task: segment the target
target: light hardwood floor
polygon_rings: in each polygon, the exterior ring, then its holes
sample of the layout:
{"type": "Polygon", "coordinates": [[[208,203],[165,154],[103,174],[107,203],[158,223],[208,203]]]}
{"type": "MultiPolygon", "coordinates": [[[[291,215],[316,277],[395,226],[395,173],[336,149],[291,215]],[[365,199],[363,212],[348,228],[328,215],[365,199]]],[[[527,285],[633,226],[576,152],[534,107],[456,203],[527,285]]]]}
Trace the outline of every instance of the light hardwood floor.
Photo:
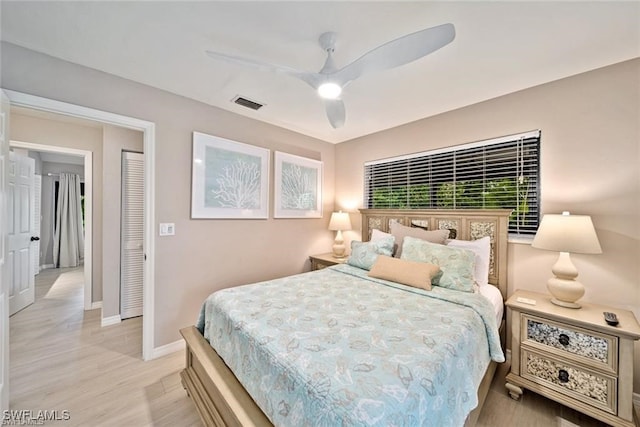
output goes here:
{"type": "MultiPolygon", "coordinates": [[[[180,352],[146,363],[141,360],[141,318],[126,320],[119,324],[102,328],[100,324],[100,310],[83,311],[82,269],[44,270],[36,279],[36,303],[13,316],[10,322],[11,410],[69,410],[70,421],[46,424],[70,426],[202,426],[192,402],[181,387],[179,372],[184,367],[184,354],[180,352]]],[[[503,385],[508,366],[502,364],[495,377],[477,425],[481,427],[571,427],[575,426],[586,427],[603,426],[600,422],[526,390],[520,401],[510,399],[503,385]]]]}
{"type": "Polygon", "coordinates": [[[532,392],[525,390],[523,395],[518,402],[510,398],[505,388],[505,377],[509,369],[509,365],[503,363],[498,369],[479,418],[476,427],[498,427],[507,426],[530,427],[599,427],[608,425],[595,419],[532,392]]]}
{"type": "Polygon", "coordinates": [[[114,326],[100,327],[101,310],[83,311],[83,269],[52,269],[41,272],[36,278],[36,302],[10,318],[10,409],[15,410],[30,410],[69,411],[70,421],[49,422],[45,425],[85,426],[201,426],[200,420],[193,404],[187,396],[180,382],[179,371],[184,367],[184,354],[180,352],[145,363],[141,360],[142,318],[128,319],[114,326]]]}

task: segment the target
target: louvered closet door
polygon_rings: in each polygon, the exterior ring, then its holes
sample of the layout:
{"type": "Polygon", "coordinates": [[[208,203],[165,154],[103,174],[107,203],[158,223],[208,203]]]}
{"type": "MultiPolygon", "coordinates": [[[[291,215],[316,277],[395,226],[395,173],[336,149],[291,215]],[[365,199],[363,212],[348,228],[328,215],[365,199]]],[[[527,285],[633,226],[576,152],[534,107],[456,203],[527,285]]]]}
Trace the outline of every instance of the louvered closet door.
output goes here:
{"type": "Polygon", "coordinates": [[[122,152],[122,198],[121,231],[121,255],[120,310],[121,320],[143,315],[143,271],[144,255],[143,246],[144,214],[144,170],[143,153],[122,152]]]}

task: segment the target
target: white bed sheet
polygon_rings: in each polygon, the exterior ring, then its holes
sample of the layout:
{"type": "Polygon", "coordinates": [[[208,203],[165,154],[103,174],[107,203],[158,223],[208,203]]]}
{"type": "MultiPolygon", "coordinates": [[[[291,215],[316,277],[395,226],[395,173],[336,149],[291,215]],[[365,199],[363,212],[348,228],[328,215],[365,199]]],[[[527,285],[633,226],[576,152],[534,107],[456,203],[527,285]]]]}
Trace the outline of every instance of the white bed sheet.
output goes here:
{"type": "Polygon", "coordinates": [[[500,326],[503,316],[504,308],[504,304],[502,295],[500,291],[497,287],[490,284],[484,285],[479,285],[479,293],[488,299],[491,303],[493,305],[497,323],[498,327],[500,326]]]}

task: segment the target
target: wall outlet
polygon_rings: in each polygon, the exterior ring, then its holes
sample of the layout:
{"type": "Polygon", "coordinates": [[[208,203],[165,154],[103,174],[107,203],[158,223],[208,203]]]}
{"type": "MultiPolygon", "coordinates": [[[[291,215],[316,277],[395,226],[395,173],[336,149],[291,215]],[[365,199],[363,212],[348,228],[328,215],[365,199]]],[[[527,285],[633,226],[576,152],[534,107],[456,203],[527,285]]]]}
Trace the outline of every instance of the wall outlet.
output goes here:
{"type": "Polygon", "coordinates": [[[175,235],[175,224],[173,223],[160,223],[159,226],[159,235],[162,236],[166,236],[175,235]]]}

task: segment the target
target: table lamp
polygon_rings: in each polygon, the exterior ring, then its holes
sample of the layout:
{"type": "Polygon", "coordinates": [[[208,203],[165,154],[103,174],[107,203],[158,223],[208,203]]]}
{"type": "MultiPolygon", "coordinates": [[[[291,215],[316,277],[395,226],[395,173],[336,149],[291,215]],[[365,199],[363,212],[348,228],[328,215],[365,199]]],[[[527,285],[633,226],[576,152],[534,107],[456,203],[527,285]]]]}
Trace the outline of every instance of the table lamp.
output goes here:
{"type": "Polygon", "coordinates": [[[602,251],[590,216],[584,215],[570,215],[568,211],[561,214],[550,214],[544,215],[532,244],[533,248],[555,251],[560,252],[558,260],[552,267],[552,272],[556,276],[548,280],[547,287],[553,297],[551,302],[557,305],[569,308],[578,308],[582,307],[576,301],[584,295],[585,289],[581,282],[577,282],[578,271],[570,258],[570,253],[591,254],[600,254],[602,251]]]}
{"type": "Polygon", "coordinates": [[[351,225],[349,215],[348,213],[344,213],[340,211],[332,213],[329,225],[329,230],[337,231],[334,243],[332,247],[333,251],[333,256],[336,258],[344,258],[346,249],[342,235],[342,231],[349,230],[351,229],[351,225]]]}

